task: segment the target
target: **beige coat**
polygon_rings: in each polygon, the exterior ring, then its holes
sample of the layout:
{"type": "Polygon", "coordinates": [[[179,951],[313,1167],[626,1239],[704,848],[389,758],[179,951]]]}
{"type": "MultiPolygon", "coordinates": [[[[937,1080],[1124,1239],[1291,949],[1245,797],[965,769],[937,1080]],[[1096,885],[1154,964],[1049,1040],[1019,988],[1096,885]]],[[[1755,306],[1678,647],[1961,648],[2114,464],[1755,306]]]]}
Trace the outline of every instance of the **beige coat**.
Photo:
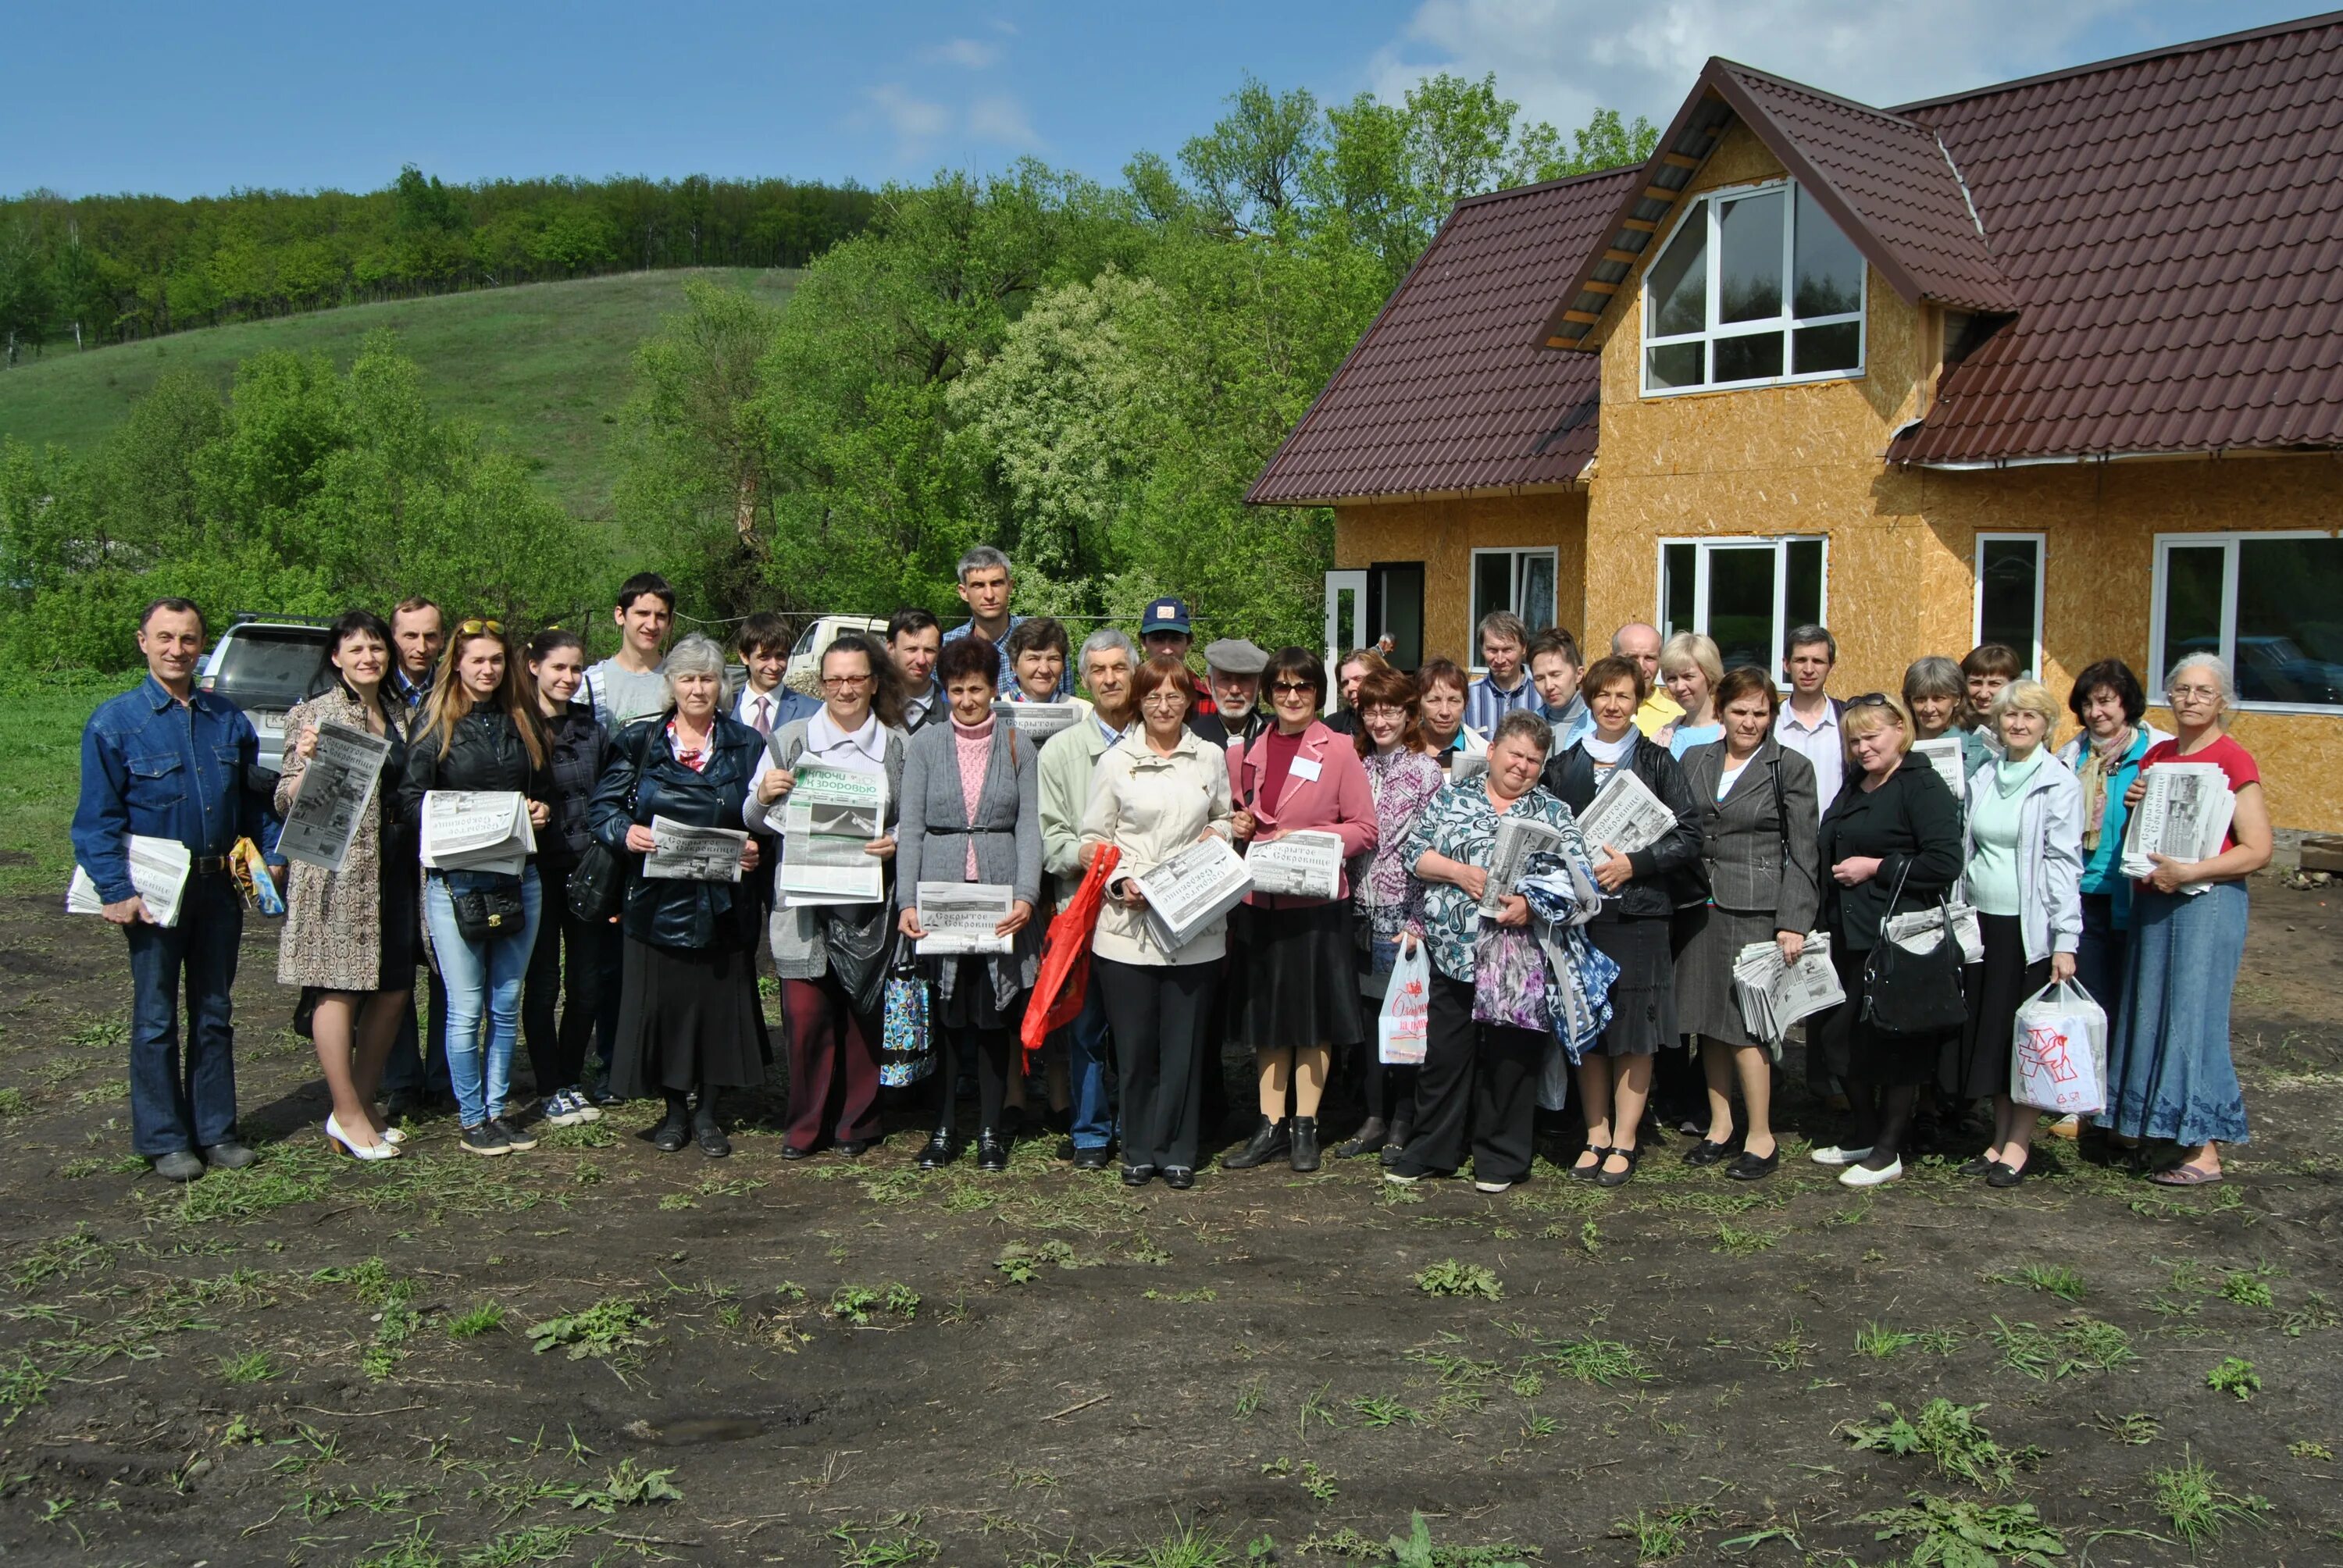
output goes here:
{"type": "MultiPolygon", "coordinates": [[[[277,977],[280,984],[359,992],[385,989],[378,972],[381,947],[381,817],[378,806],[364,814],[341,871],[332,872],[299,862],[292,862],[287,895],[287,920],[280,944],[277,977]]],[[[357,702],[340,687],[298,704],[287,714],[283,773],[274,798],[280,816],[291,808],[295,783],[307,764],[295,750],[299,738],[327,719],[358,730],[368,727],[357,702]]],[[[377,785],[377,802],[383,789],[396,789],[395,779],[377,785]]]]}
{"type": "MultiPolygon", "coordinates": [[[[1137,726],[1101,754],[1091,780],[1091,796],[1081,825],[1083,843],[1113,843],[1121,851],[1114,879],[1147,873],[1210,830],[1228,839],[1232,807],[1228,765],[1221,748],[1207,745],[1186,729],[1171,756],[1160,756],[1149,747],[1141,729],[1137,726]]],[[[1103,905],[1092,945],[1096,956],[1131,964],[1185,966],[1219,960],[1224,954],[1226,921],[1215,920],[1178,950],[1167,952],[1145,910],[1127,909],[1110,898],[1103,905]]]]}

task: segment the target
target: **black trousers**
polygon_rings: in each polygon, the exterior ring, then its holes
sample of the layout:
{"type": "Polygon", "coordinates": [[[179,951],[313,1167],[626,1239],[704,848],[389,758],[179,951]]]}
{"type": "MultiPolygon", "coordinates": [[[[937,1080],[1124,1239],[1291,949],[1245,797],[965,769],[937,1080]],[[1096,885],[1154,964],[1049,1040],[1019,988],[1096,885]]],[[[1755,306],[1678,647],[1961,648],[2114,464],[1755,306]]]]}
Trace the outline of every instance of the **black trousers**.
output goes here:
{"type": "Polygon", "coordinates": [[[541,910],[538,932],[525,977],[520,1025],[536,1089],[540,1097],[581,1083],[587,1046],[594,1039],[606,1010],[615,1025],[615,1008],[608,1007],[617,970],[618,927],[607,921],[586,922],[571,911],[564,871],[540,875],[541,910]],[[557,1000],[562,1008],[557,1027],[557,1000]]]}
{"type": "Polygon", "coordinates": [[[1222,965],[1216,961],[1183,966],[1134,965],[1093,956],[1089,983],[1103,997],[1122,1096],[1123,1163],[1131,1166],[1193,1169],[1198,1161],[1202,1101],[1202,1074],[1219,1066],[1203,1060],[1208,1035],[1217,1041],[1215,1002],[1222,965]]]}
{"type": "Polygon", "coordinates": [[[1477,1181],[1518,1181],[1529,1177],[1533,1157],[1536,1085],[1550,1037],[1547,1031],[1477,1022],[1472,1017],[1473,986],[1435,971],[1432,978],[1426,1054],[1416,1085],[1414,1132],[1393,1168],[1403,1174],[1453,1174],[1470,1150],[1477,1181]]]}
{"type": "Polygon", "coordinates": [[[947,1132],[957,1131],[956,1086],[960,1070],[972,1065],[977,1083],[980,1131],[1001,1132],[1004,1126],[1006,1095],[1012,1051],[1018,1052],[1021,1064],[1021,1047],[1010,1029],[938,1025],[939,1066],[934,1077],[937,1099],[935,1130],[947,1132]]]}

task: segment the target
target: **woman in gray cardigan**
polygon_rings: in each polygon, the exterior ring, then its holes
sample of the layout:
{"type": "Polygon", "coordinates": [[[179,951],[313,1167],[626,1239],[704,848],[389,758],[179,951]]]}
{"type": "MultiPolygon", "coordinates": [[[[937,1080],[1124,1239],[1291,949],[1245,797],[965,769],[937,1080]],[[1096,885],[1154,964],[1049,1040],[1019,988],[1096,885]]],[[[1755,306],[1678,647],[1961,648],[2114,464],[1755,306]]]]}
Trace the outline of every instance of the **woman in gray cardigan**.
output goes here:
{"type": "Polygon", "coordinates": [[[1779,697],[1768,674],[1746,665],[1727,672],[1717,687],[1715,703],[1725,737],[1686,751],[1682,765],[1701,823],[1701,849],[1710,896],[1704,905],[1678,910],[1679,953],[1674,975],[1679,1027],[1699,1037],[1710,1111],[1708,1131],[1684,1157],[1687,1163],[1706,1167],[1727,1160],[1734,1131],[1730,1086],[1737,1074],[1746,1114],[1740,1152],[1725,1169],[1728,1178],[1758,1181],[1775,1171],[1780,1155],[1770,1125],[1771,1070],[1781,1041],[1751,1039],[1735,1000],[1732,969],[1740,951],[1752,943],[1775,942],[1786,963],[1799,962],[1819,908],[1817,787],[1811,762],[1771,738],[1779,697]]]}
{"type": "Polygon", "coordinates": [[[935,1131],[919,1159],[923,1169],[947,1166],[959,1153],[953,1094],[962,1051],[972,1051],[980,1092],[979,1168],[1003,1171],[1010,1156],[1003,1110],[1023,1000],[1037,974],[1041,923],[1034,919],[1042,870],[1038,757],[1031,741],[991,713],[998,683],[998,657],[986,638],[975,635],[947,644],[936,669],[950,709],[950,722],[924,727],[907,746],[899,842],[897,899],[900,931],[914,940],[925,934],[917,917],[920,881],[1004,884],[1011,890],[1011,912],[996,926],[996,934],[1013,939],[1008,953],[930,958],[921,961],[935,985],[940,1054],[935,1131]]]}

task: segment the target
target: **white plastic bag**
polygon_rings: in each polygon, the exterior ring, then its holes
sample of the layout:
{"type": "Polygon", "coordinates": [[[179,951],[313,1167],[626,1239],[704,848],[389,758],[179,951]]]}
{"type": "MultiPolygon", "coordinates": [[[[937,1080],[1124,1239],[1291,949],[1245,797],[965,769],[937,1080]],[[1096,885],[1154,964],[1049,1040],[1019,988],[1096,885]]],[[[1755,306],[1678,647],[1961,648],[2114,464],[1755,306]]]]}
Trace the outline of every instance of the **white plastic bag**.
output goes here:
{"type": "Polygon", "coordinates": [[[1424,1062],[1427,1046],[1431,964],[1421,938],[1403,937],[1383,999],[1378,1024],[1378,1060],[1385,1065],[1417,1065],[1424,1062]]]}
{"type": "Polygon", "coordinates": [[[2097,1113],[2106,1108],[2107,1029],[2105,1012],[2080,985],[2070,980],[2047,985],[2019,1007],[2015,1019],[2010,1094],[2015,1102],[2063,1115],[2097,1113]]]}

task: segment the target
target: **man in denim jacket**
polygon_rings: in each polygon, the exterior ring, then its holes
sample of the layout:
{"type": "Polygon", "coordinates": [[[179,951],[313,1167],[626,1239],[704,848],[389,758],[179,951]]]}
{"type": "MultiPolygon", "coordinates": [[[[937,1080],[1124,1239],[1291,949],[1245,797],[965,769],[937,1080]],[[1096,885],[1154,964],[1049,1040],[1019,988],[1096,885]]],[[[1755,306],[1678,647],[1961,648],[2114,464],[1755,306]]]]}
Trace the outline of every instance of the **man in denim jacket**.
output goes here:
{"type": "Polygon", "coordinates": [[[126,930],[134,986],[129,1078],[135,1147],[165,1179],[185,1181],[201,1176],[206,1163],[232,1170],[250,1164],[256,1156],[236,1138],[231,1000],[244,910],[226,859],[239,838],[258,832],[264,811],[246,782],[256,761],[256,736],[249,721],[231,702],[193,687],[206,629],[198,608],[184,598],[162,598],[146,609],[137,638],[150,677],[137,688],[100,705],[84,730],[80,796],[71,832],[75,860],[95,884],[106,918],[126,930]],[[175,927],[157,925],[129,878],[127,839],[133,834],[176,840],[194,859],[175,927]],[[183,974],[189,1021],[183,1064],[177,1001],[183,974]]]}

